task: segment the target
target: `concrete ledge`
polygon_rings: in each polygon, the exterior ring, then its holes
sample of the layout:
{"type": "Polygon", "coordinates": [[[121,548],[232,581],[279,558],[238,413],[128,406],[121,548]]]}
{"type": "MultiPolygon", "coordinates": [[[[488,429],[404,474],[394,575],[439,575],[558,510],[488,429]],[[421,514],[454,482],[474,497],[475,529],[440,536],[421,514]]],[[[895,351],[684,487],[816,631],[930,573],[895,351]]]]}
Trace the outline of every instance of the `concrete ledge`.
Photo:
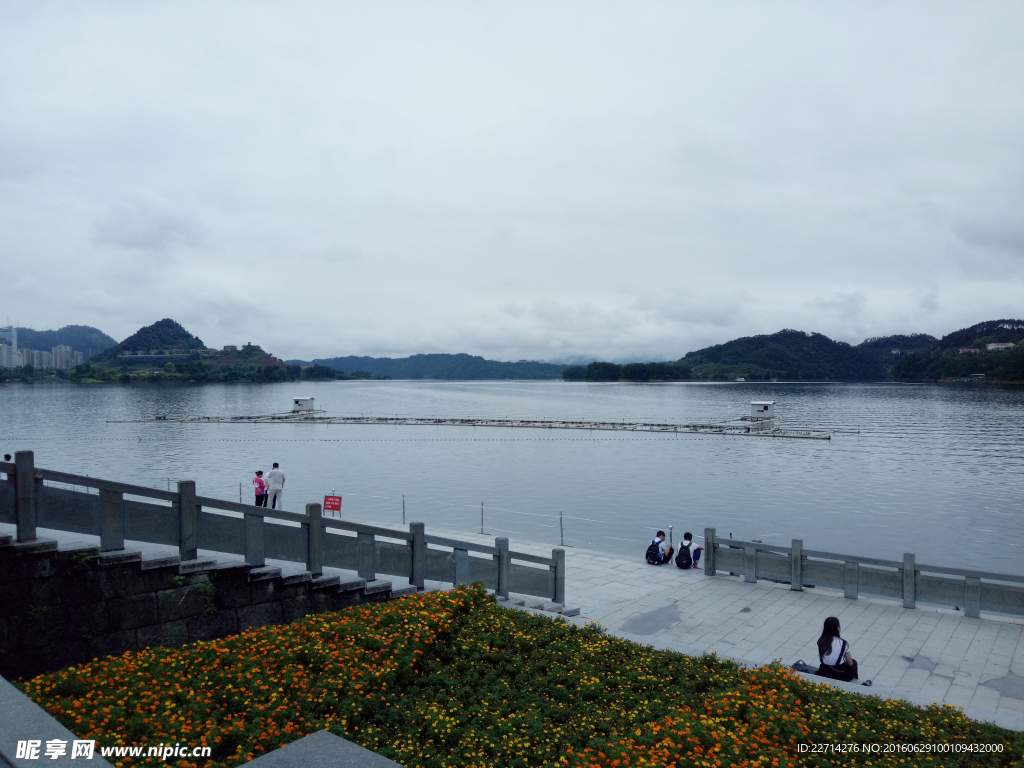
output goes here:
{"type": "Polygon", "coordinates": [[[340,586],[340,576],[322,576],[311,579],[311,588],[316,589],[335,588],[340,586]]]}
{"type": "Polygon", "coordinates": [[[381,592],[391,592],[392,582],[380,579],[372,581],[366,583],[364,588],[365,594],[373,594],[381,592]]]}
{"type": "Polygon", "coordinates": [[[264,567],[259,568],[254,568],[249,571],[248,578],[250,582],[262,581],[274,579],[280,576],[282,572],[282,568],[264,567]]]}
{"type": "Polygon", "coordinates": [[[559,613],[564,616],[569,617],[579,616],[582,610],[578,607],[564,607],[559,613]]]}
{"type": "Polygon", "coordinates": [[[339,577],[339,591],[351,591],[363,589],[367,583],[364,579],[358,578],[352,578],[343,580],[342,577],[339,577]]]}
{"type": "Polygon", "coordinates": [[[312,581],[312,574],[307,571],[304,572],[292,574],[282,577],[282,584],[288,585],[293,584],[297,584],[312,581]]]}
{"type": "Polygon", "coordinates": [[[113,550],[99,553],[97,560],[100,566],[108,566],[121,565],[136,562],[141,562],[142,556],[141,551],[135,550],[125,550],[113,550]]]}
{"type": "Polygon", "coordinates": [[[53,552],[57,550],[58,544],[57,540],[47,539],[32,539],[34,540],[23,542],[11,541],[10,545],[16,552],[23,553],[38,553],[53,552]]]}
{"type": "Polygon", "coordinates": [[[180,574],[192,574],[204,572],[212,570],[217,567],[217,561],[212,558],[201,558],[193,560],[179,562],[178,570],[180,574]]]}
{"type": "Polygon", "coordinates": [[[391,590],[391,598],[399,598],[417,594],[417,588],[411,585],[409,586],[391,590]]]}
{"type": "Polygon", "coordinates": [[[10,535],[4,534],[6,535],[0,535],[0,546],[8,546],[13,542],[13,537],[10,535]]]}
{"type": "Polygon", "coordinates": [[[96,751],[91,760],[85,761],[81,758],[71,759],[72,742],[78,738],[46,712],[7,681],[0,676],[0,712],[4,713],[0,721],[0,765],[9,765],[13,768],[38,768],[42,764],[64,768],[71,768],[82,765],[111,768],[111,764],[96,751]],[[42,742],[38,758],[33,760],[16,758],[18,740],[38,740],[42,742]],[[45,757],[45,741],[55,739],[67,742],[67,755],[54,759],[45,757]]]}
{"type": "Polygon", "coordinates": [[[176,555],[158,558],[143,559],[140,564],[141,570],[147,570],[171,566],[177,566],[180,562],[180,557],[176,555]]]}
{"type": "Polygon", "coordinates": [[[324,730],[311,734],[244,764],[256,768],[403,768],[400,764],[324,730]]]}

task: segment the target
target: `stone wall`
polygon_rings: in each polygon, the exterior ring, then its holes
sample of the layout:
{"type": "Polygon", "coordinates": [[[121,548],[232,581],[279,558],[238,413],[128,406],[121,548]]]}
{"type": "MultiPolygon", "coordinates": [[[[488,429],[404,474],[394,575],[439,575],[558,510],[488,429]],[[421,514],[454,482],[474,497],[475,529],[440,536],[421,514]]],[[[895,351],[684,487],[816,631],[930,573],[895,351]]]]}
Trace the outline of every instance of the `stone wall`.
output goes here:
{"type": "Polygon", "coordinates": [[[180,561],[178,557],[142,561],[140,552],[122,551],[99,554],[98,548],[90,547],[58,551],[56,542],[43,540],[15,544],[9,536],[0,536],[0,675],[8,679],[27,678],[106,656],[155,646],[170,647],[237,634],[251,627],[288,623],[307,615],[328,612],[367,602],[381,602],[415,592],[413,587],[393,591],[389,581],[342,580],[339,576],[314,578],[307,572],[284,577],[279,568],[254,568],[241,563],[218,564],[215,560],[180,561]]]}

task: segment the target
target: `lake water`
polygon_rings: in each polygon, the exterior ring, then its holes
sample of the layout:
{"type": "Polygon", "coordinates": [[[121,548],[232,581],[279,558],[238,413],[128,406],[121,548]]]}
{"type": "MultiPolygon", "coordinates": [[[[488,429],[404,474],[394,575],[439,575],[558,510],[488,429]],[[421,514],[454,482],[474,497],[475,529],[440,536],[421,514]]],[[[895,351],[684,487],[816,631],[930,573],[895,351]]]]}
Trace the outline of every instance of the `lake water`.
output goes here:
{"type": "Polygon", "coordinates": [[[200,494],[235,500],[251,501],[253,471],[279,461],[286,474],[285,508],[296,512],[334,489],[344,496],[343,516],[362,521],[401,522],[404,493],[407,519],[452,529],[479,530],[482,501],[487,533],[559,545],[559,512],[564,516],[565,544],[640,557],[655,530],[673,525],[677,542],[685,529],[701,535],[706,525],[737,538],[785,545],[800,537],[807,548],[899,559],[909,550],[922,562],[1024,574],[1024,390],[991,387],[881,384],[599,384],[552,382],[496,382],[348,381],[273,385],[143,386],[9,385],[0,387],[0,451],[35,450],[37,466],[162,488],[179,479],[195,479],[200,494]],[[109,424],[108,420],[143,418],[159,414],[232,415],[283,411],[299,395],[308,395],[331,414],[651,420],[680,422],[749,415],[751,399],[775,399],[777,417],[784,424],[859,430],[859,434],[836,434],[831,441],[460,427],[301,425],[109,424]]]}

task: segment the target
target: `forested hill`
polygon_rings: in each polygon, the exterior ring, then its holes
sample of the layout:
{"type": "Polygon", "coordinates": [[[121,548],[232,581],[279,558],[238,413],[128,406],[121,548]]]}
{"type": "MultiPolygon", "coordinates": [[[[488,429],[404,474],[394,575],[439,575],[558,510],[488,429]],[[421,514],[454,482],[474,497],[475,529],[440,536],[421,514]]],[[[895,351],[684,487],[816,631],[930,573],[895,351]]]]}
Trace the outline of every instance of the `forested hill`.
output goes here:
{"type": "Polygon", "coordinates": [[[206,347],[199,338],[189,333],[183,326],[171,319],[163,319],[149,326],[144,327],[117,345],[94,357],[94,362],[104,361],[115,362],[122,353],[148,353],[152,351],[178,350],[187,351],[206,347]]]}
{"type": "Polygon", "coordinates": [[[345,373],[366,372],[375,377],[389,377],[393,379],[438,379],[461,380],[510,379],[559,379],[566,366],[533,361],[501,362],[461,353],[457,354],[419,354],[404,358],[380,358],[353,356],[319,359],[309,362],[294,360],[285,361],[290,364],[309,365],[322,365],[345,373]]]}
{"type": "Polygon", "coordinates": [[[116,340],[94,327],[79,325],[69,325],[56,330],[39,331],[25,328],[17,328],[19,347],[34,350],[48,351],[57,346],[68,346],[88,357],[99,353],[117,344],[116,340]]]}
{"type": "Polygon", "coordinates": [[[774,334],[744,337],[686,354],[679,362],[689,367],[695,379],[716,380],[729,380],[740,377],[750,380],[758,379],[863,381],[886,379],[886,371],[875,351],[832,340],[821,334],[787,329],[774,334]]]}
{"type": "Polygon", "coordinates": [[[931,381],[980,377],[1000,381],[1024,381],[1024,320],[1004,320],[984,321],[944,336],[933,347],[900,357],[893,371],[894,378],[905,381],[931,381]],[[1015,347],[989,350],[987,344],[1010,343],[1015,347]]]}
{"type": "Polygon", "coordinates": [[[936,346],[943,349],[954,348],[980,348],[990,343],[1016,343],[1024,340],[1024,320],[1005,319],[1001,320],[986,321],[951,333],[939,340],[936,346]]]}
{"type": "Polygon", "coordinates": [[[887,378],[891,378],[894,374],[895,367],[904,356],[932,347],[938,343],[938,339],[928,334],[920,333],[916,334],[903,334],[881,337],[869,338],[856,347],[874,356],[883,368],[887,378]]]}

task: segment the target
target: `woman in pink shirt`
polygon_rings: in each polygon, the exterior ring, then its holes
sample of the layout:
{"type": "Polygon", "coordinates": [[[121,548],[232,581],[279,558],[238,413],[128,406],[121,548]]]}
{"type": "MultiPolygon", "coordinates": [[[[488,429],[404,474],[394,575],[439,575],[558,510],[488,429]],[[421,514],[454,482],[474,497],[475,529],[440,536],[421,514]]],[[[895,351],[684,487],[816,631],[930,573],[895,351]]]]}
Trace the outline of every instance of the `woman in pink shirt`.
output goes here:
{"type": "Polygon", "coordinates": [[[263,478],[263,470],[258,470],[253,480],[253,484],[255,488],[255,506],[260,507],[267,507],[268,491],[267,483],[263,478]]]}

